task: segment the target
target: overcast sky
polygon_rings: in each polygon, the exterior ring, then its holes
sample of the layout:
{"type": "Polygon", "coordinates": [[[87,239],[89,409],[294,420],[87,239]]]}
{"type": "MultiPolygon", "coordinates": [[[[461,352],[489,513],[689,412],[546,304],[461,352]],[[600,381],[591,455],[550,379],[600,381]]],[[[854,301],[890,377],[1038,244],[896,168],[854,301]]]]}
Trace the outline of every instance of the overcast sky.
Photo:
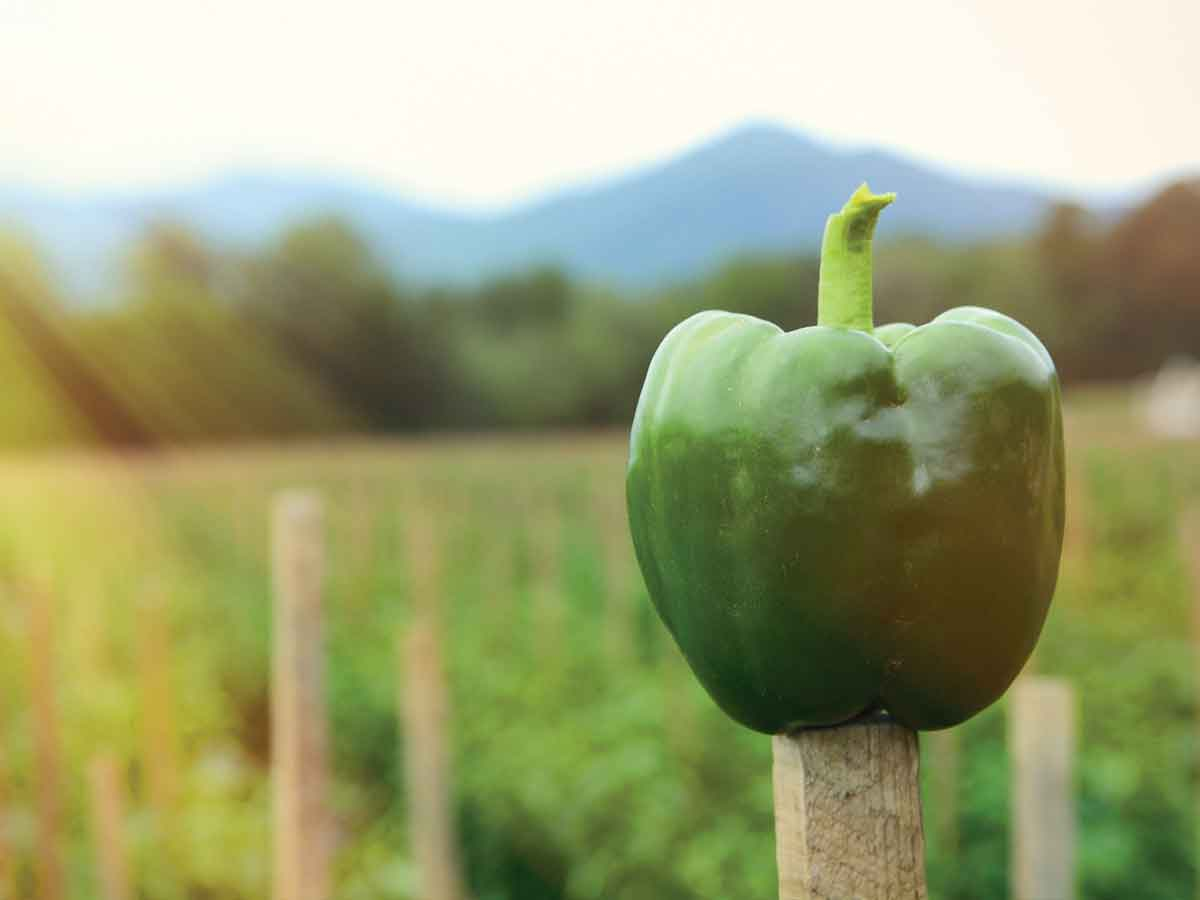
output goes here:
{"type": "Polygon", "coordinates": [[[840,143],[878,145],[975,173],[1021,176],[1062,185],[1124,187],[1200,164],[1200,0],[995,0],[908,0],[904,2],[633,0],[530,2],[362,2],[306,3],[301,0],[0,0],[0,181],[75,186],[119,186],[180,181],[239,166],[302,167],[358,175],[425,198],[476,205],[503,203],[541,190],[661,157],[749,118],[774,120],[840,143]]]}

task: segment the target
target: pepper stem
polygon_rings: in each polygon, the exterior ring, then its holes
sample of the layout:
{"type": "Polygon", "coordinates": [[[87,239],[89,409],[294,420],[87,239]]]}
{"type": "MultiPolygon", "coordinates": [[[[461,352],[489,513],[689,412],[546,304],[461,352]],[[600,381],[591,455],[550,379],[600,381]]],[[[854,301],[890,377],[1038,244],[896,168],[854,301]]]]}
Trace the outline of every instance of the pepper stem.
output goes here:
{"type": "Polygon", "coordinates": [[[872,239],[879,213],[896,198],[894,193],[875,195],[864,182],[854,193],[840,212],[828,217],[821,252],[818,298],[818,325],[853,329],[871,333],[873,329],[872,284],[872,239]]]}

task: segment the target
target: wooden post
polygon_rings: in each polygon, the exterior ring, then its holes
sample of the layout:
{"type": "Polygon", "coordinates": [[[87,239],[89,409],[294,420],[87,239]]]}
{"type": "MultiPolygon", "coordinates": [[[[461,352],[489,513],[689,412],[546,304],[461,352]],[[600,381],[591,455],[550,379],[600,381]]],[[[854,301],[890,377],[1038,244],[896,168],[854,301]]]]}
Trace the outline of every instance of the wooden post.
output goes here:
{"type": "MultiPolygon", "coordinates": [[[[1180,525],[1180,550],[1188,572],[1192,597],[1192,643],[1194,678],[1194,703],[1200,705],[1200,504],[1184,511],[1180,525]]],[[[1196,745],[1200,749],[1200,709],[1195,713],[1196,745]]],[[[1196,807],[1197,821],[1200,821],[1200,791],[1197,791],[1194,800],[1196,807]]],[[[1196,859],[1200,861],[1200,833],[1197,833],[1195,850],[1196,859]]],[[[1200,879],[1197,879],[1195,895],[1200,900],[1200,879]]]]}
{"type": "Polygon", "coordinates": [[[1012,774],[1012,895],[1015,900],[1072,900],[1075,896],[1075,857],[1076,829],[1072,795],[1072,763],[1075,740],[1075,698],[1071,686],[1060,679],[1026,676],[1019,679],[1012,690],[1009,708],[1009,739],[1012,774]]]}
{"type": "Polygon", "coordinates": [[[452,797],[452,775],[445,734],[448,715],[448,702],[441,655],[441,555],[436,540],[437,527],[428,517],[416,520],[407,530],[414,614],[413,622],[399,646],[400,718],[403,727],[405,774],[409,806],[409,830],[413,856],[419,875],[419,896],[424,900],[462,900],[465,894],[460,874],[452,797]]]}
{"type": "Polygon", "coordinates": [[[102,900],[131,900],[132,895],[124,837],[125,817],[125,788],[123,774],[119,765],[113,757],[106,755],[94,758],[89,768],[93,844],[102,900]]]}
{"type": "Polygon", "coordinates": [[[146,772],[150,805],[162,820],[166,821],[173,806],[176,791],[176,753],[173,724],[170,667],[170,629],[165,594],[158,583],[148,587],[138,619],[138,660],[142,713],[142,751],[146,772]]]}
{"type": "Polygon", "coordinates": [[[327,806],[327,722],[325,709],[321,595],[324,566],[323,516],[320,501],[314,494],[287,491],[276,500],[273,515],[274,638],[271,706],[274,833],[274,864],[273,897],[277,900],[327,900],[330,893],[329,862],[331,847],[331,823],[327,806]]]}
{"type": "Polygon", "coordinates": [[[924,847],[918,778],[919,758],[916,732],[888,720],[866,719],[837,727],[807,730],[773,737],[776,844],[780,900],[924,900],[927,896],[924,862],[924,847]]]}
{"type": "Polygon", "coordinates": [[[55,684],[54,627],[51,597],[36,590],[29,590],[28,595],[33,729],[38,811],[36,870],[37,897],[41,900],[62,900],[64,892],[61,850],[63,840],[62,825],[61,768],[55,684]]]}
{"type": "Polygon", "coordinates": [[[400,650],[403,656],[402,715],[405,739],[405,772],[409,802],[409,829],[413,855],[419,873],[420,895],[424,900],[461,900],[464,895],[459,870],[452,796],[452,778],[445,738],[447,706],[437,630],[431,619],[425,618],[411,626],[400,650]]]}

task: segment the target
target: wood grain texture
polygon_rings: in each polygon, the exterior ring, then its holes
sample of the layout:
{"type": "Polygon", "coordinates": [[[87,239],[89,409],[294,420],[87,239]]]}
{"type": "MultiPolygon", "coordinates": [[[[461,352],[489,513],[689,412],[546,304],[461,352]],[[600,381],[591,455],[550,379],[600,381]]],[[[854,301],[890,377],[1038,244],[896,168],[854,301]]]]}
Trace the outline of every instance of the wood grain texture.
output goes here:
{"type": "Polygon", "coordinates": [[[116,759],[107,754],[93,759],[89,767],[90,802],[92,826],[92,839],[101,897],[105,900],[130,900],[133,896],[130,879],[125,837],[125,791],[124,774],[116,759]]]}
{"type": "Polygon", "coordinates": [[[322,597],[325,553],[321,502],[314,494],[288,491],[276,500],[273,522],[274,620],[272,690],[272,758],[274,837],[273,897],[277,900],[326,900],[330,894],[329,865],[332,847],[332,821],[327,804],[328,782],[328,733],[324,688],[324,663],[322,597]]]}
{"type": "Polygon", "coordinates": [[[918,778],[919,758],[916,732],[890,721],[870,721],[773,737],[776,840],[780,900],[923,900],[928,897],[924,869],[924,847],[918,778]]]}
{"type": "Polygon", "coordinates": [[[1024,676],[1012,687],[1009,705],[1009,734],[1012,804],[1012,895],[1015,900],[1073,900],[1075,893],[1076,828],[1072,786],[1075,739],[1075,699],[1072,687],[1060,679],[1024,676]]]}

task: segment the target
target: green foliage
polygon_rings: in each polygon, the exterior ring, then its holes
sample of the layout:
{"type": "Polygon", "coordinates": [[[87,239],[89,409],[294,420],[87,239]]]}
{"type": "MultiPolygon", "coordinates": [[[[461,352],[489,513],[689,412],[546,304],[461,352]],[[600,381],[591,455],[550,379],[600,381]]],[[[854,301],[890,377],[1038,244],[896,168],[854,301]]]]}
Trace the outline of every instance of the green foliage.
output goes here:
{"type": "MultiPolygon", "coordinates": [[[[109,306],[73,312],[57,302],[30,249],[10,239],[0,246],[0,372],[13,387],[0,420],[0,445],[36,446],[90,440],[171,442],[353,431],[402,432],[419,430],[580,426],[628,422],[652,351],[670,328],[699,309],[723,309],[763,317],[788,330],[815,323],[818,269],[815,255],[748,255],[719,264],[704,277],[630,297],[574,281],[552,266],[503,275],[477,285],[423,286],[398,283],[353,228],[334,219],[299,221],[268,245],[240,253],[215,248],[181,226],[155,223],[124,256],[125,293],[109,306]]],[[[1200,187],[1187,181],[1171,186],[1109,227],[1069,203],[1053,207],[1037,234],[963,245],[905,236],[877,247],[875,320],[922,323],[953,306],[977,304],[1011,314],[1042,337],[1067,382],[1138,375],[1153,371],[1171,354],[1200,352],[1200,187]]]]}
{"type": "MultiPolygon", "coordinates": [[[[56,605],[59,699],[66,764],[66,845],[74,897],[96,897],[84,774],[94,752],[116,753],[131,787],[127,833],[142,897],[256,898],[268,895],[270,830],[268,701],[270,601],[266,519],[273,491],[299,483],[315,486],[326,499],[329,549],[326,632],[335,804],[341,838],[336,860],[336,897],[416,899],[397,709],[396,647],[412,603],[404,537],[417,522],[436,521],[446,567],[442,593],[455,796],[467,879],[478,900],[657,900],[775,896],[769,740],[733,725],[707,700],[652,613],[633,566],[620,513],[624,445],[618,440],[533,441],[521,439],[199,454],[170,463],[60,462],[0,470],[0,569],[8,589],[0,613],[0,674],[10,688],[0,700],[0,722],[9,736],[0,768],[6,811],[0,820],[22,884],[29,885],[36,829],[24,585],[39,576],[56,605]],[[180,791],[172,818],[152,811],[146,778],[138,633],[148,593],[167,598],[173,721],[180,758],[180,791]]],[[[1068,434],[1069,474],[1080,501],[1053,611],[1033,664],[1039,672],[1071,679],[1081,701],[1077,777],[1081,898],[1189,897],[1195,876],[1196,703],[1189,586],[1175,531],[1179,512],[1200,498],[1193,446],[1129,441],[1125,396],[1083,408],[1068,401],[1072,421],[1092,421],[1094,432],[1068,434]]],[[[960,727],[957,849],[930,840],[928,865],[934,900],[1004,900],[1008,895],[1009,816],[1005,710],[1002,703],[960,727]]],[[[927,822],[935,821],[940,794],[929,794],[927,822]]]]}
{"type": "Polygon", "coordinates": [[[422,426],[434,419],[446,388],[447,349],[440,333],[423,320],[422,310],[409,308],[361,239],[344,224],[331,220],[319,220],[299,225],[284,234],[277,245],[245,261],[233,292],[233,305],[266,344],[276,348],[333,392],[342,404],[374,428],[382,430],[422,426]]]}

